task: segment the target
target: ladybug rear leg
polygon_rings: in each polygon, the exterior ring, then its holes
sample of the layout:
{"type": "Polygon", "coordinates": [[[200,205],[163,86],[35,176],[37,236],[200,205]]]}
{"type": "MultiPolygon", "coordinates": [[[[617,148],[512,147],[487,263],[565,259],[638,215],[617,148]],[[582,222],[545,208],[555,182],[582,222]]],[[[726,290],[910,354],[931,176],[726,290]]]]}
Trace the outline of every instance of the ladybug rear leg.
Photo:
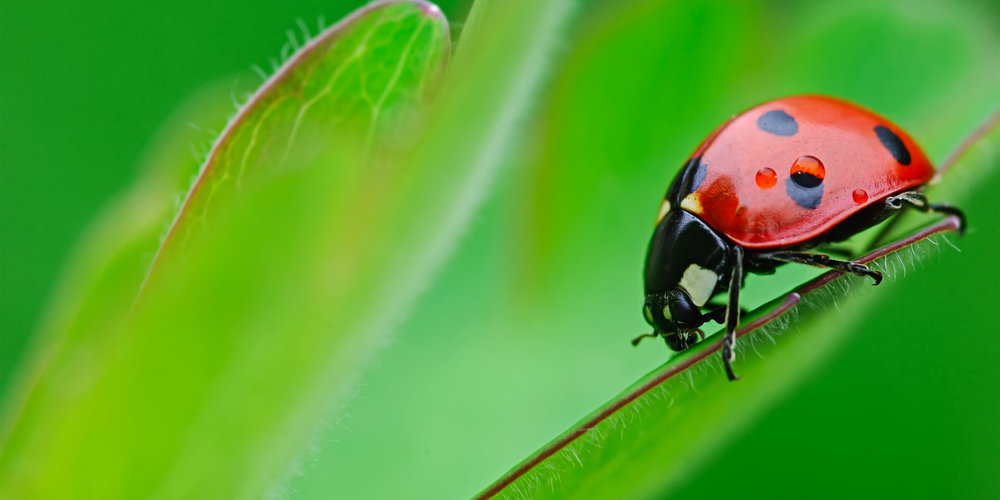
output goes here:
{"type": "MultiPolygon", "coordinates": [[[[931,204],[923,193],[916,191],[909,191],[885,198],[885,208],[892,212],[900,211],[908,205],[926,213],[937,212],[956,216],[959,220],[959,234],[964,235],[966,224],[966,220],[962,211],[956,207],[945,204],[931,204]]],[[[878,248],[884,244],[895,227],[901,219],[898,215],[888,222],[870,244],[869,249],[878,248]]]]}
{"type": "Polygon", "coordinates": [[[925,213],[930,213],[934,212],[957,216],[960,222],[959,227],[959,235],[965,234],[966,222],[965,217],[962,211],[956,207],[945,204],[931,204],[923,193],[916,191],[909,191],[886,198],[886,205],[893,209],[897,210],[903,208],[905,203],[925,213]]]}
{"type": "Polygon", "coordinates": [[[845,261],[833,259],[827,255],[820,253],[789,251],[781,251],[777,252],[760,253],[753,256],[754,259],[759,259],[802,264],[817,267],[833,269],[846,273],[854,274],[860,277],[870,277],[875,281],[874,285],[878,285],[882,279],[882,274],[877,271],[870,270],[866,265],[849,261],[845,261]]]}

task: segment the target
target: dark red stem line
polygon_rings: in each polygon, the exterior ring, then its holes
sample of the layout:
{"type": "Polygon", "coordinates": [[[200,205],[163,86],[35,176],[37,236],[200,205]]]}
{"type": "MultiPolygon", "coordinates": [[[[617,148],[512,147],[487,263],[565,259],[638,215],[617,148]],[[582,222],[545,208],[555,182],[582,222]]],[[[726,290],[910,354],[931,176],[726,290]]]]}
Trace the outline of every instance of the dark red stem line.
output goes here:
{"type": "Polygon", "coordinates": [[[940,164],[936,175],[932,182],[937,182],[960,158],[966,154],[977,141],[987,134],[1000,123],[1000,108],[998,108],[982,123],[959,144],[940,164]]]}
{"type": "MultiPolygon", "coordinates": [[[[474,498],[478,500],[489,499],[520,478],[536,466],[557,453],[608,418],[619,410],[669,379],[720,350],[724,341],[721,337],[704,348],[686,355],[682,354],[682,359],[665,367],[662,373],[626,394],[599,413],[577,425],[571,432],[556,441],[549,444],[530,460],[518,466],[474,498]]],[[[817,290],[843,274],[837,271],[830,271],[801,286],[794,291],[787,294],[781,304],[765,315],[750,322],[737,330],[737,337],[741,337],[767,324],[781,316],[801,301],[801,295],[817,290]]],[[[959,230],[959,221],[957,217],[950,216],[945,219],[910,236],[883,247],[855,260],[856,262],[867,263],[911,245],[937,233],[959,230]]]]}

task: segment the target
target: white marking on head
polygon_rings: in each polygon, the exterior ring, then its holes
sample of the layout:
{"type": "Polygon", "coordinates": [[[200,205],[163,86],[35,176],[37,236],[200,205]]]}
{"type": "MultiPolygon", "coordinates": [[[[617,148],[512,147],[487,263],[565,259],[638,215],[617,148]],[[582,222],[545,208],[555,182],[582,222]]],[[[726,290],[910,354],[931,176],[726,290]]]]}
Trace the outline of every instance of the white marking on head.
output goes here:
{"type": "Polygon", "coordinates": [[[648,323],[653,324],[654,320],[651,310],[650,306],[645,306],[644,309],[645,318],[646,318],[648,323]]]}
{"type": "Polygon", "coordinates": [[[680,287],[687,291],[694,303],[700,307],[704,306],[712,295],[718,282],[718,276],[715,272],[701,267],[696,264],[691,264],[685,271],[680,281],[680,287]]]}
{"type": "Polygon", "coordinates": [[[701,214],[703,210],[699,199],[698,194],[693,192],[684,198],[681,202],[681,207],[693,213],[697,214],[701,214]]]}
{"type": "Polygon", "coordinates": [[[662,313],[665,318],[668,319],[672,320],[672,317],[669,309],[669,305],[664,305],[662,313]]]}
{"type": "Polygon", "coordinates": [[[671,210],[671,206],[670,201],[664,200],[662,204],[656,220],[656,224],[658,225],[669,211],[671,210]]]}

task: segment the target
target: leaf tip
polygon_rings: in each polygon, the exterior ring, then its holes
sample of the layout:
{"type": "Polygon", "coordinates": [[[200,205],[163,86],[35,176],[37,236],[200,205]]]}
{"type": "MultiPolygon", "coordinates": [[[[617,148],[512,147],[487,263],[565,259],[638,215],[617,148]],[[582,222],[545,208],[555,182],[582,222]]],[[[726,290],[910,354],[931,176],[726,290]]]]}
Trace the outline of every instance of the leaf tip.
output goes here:
{"type": "Polygon", "coordinates": [[[447,21],[446,17],[441,9],[435,4],[431,2],[423,0],[415,0],[414,3],[425,16],[446,23],[447,21]]]}

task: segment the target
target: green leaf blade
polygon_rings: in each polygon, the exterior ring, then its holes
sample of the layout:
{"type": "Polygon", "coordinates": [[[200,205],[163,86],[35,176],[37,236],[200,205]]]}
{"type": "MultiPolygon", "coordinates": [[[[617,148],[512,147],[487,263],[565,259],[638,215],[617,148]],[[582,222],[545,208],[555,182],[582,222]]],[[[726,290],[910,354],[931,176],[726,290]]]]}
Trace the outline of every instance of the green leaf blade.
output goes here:
{"type": "MultiPolygon", "coordinates": [[[[439,79],[449,51],[447,23],[439,11],[425,2],[376,2],[321,35],[290,60],[239,112],[218,140],[164,242],[137,303],[145,253],[156,248],[165,197],[144,198],[140,188],[133,198],[158,206],[135,230],[120,225],[141,205],[128,204],[116,210],[96,235],[98,256],[82,260],[81,267],[99,266],[99,280],[76,285],[85,297],[73,300],[40,344],[35,376],[25,378],[22,401],[5,402],[4,450],[0,474],[4,496],[22,498],[173,498],[182,497],[253,498],[280,486],[311,437],[318,420],[349,387],[353,374],[380,341],[362,331],[337,336],[330,312],[345,311],[330,290],[329,262],[331,246],[351,213],[331,209],[330,195],[355,190],[367,163],[360,152],[380,146],[383,134],[395,131],[404,115],[415,112],[439,79]]],[[[358,286],[367,275],[362,272],[344,286],[358,286]]]]}
{"type": "Polygon", "coordinates": [[[332,125],[331,138],[338,137],[344,148],[360,140],[369,149],[377,132],[395,117],[427,96],[426,88],[438,80],[448,58],[448,34],[446,22],[438,9],[427,3],[402,1],[381,1],[361,9],[311,41],[298,52],[254,94],[221,134],[158,252],[151,274],[155,272],[161,255],[169,254],[174,246],[181,246],[194,227],[208,223],[213,200],[242,189],[249,177],[273,175],[288,167],[289,156],[294,157],[304,128],[332,125]]]}

